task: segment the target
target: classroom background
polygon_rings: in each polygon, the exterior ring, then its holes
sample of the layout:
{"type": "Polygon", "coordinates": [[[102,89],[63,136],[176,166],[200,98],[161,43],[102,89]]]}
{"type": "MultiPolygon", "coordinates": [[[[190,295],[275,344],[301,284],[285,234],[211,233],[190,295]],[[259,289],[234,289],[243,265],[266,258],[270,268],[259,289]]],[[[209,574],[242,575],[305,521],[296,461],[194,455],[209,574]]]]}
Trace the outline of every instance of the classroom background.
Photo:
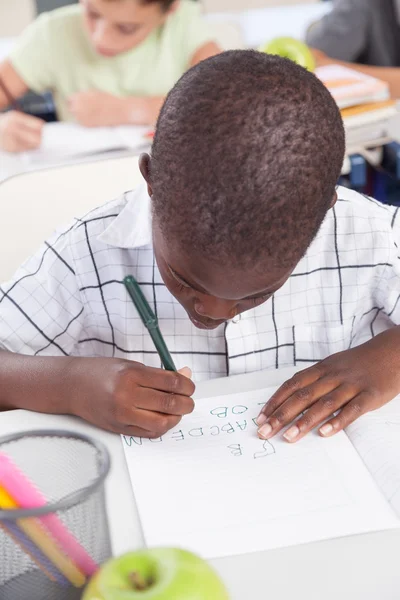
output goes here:
{"type": "MultiPolygon", "coordinates": [[[[238,478],[235,463],[224,472],[226,482],[220,498],[211,484],[210,490],[190,485],[190,476],[199,472],[199,465],[188,451],[170,463],[177,467],[183,463],[188,477],[182,477],[182,471],[164,469],[165,487],[150,477],[146,454],[137,467],[130,458],[135,449],[152,451],[158,444],[137,446],[127,437],[122,445],[119,436],[103,431],[72,417],[11,410],[0,413],[0,434],[10,436],[11,443],[0,443],[0,478],[8,473],[10,494],[0,484],[0,510],[14,508],[12,491],[22,507],[27,500],[39,509],[29,514],[28,527],[20,531],[18,519],[7,546],[0,544],[0,599],[37,598],[32,580],[7,595],[3,583],[30,569],[27,548],[45,571],[42,599],[80,598],[79,588],[111,552],[116,556],[143,546],[144,521],[157,535],[164,534],[163,527],[174,521],[155,514],[154,498],[164,489],[189,491],[174,508],[189,507],[186,517],[196,521],[197,535],[207,533],[205,554],[229,587],[232,600],[295,597],[311,599],[398,600],[399,580],[398,555],[400,535],[384,497],[390,500],[400,517],[399,453],[400,398],[378,412],[368,414],[362,426],[358,421],[349,431],[349,439],[336,437],[329,453],[313,451],[314,438],[294,460],[288,445],[281,462],[292,474],[283,487],[284,497],[297,501],[296,513],[278,522],[275,538],[260,535],[258,515],[269,516],[269,491],[280,486],[280,470],[275,470],[276,481],[258,475],[259,459],[276,452],[266,439],[261,452],[252,440],[245,457],[231,444],[229,459],[242,461],[253,475],[253,481],[238,478]],[[216,554],[212,545],[222,515],[235,524],[235,509],[249,497],[253,499],[248,511],[250,538],[244,547],[236,524],[223,532],[224,544],[216,554]],[[311,472],[315,474],[317,500],[326,510],[328,529],[322,531],[319,519],[313,522],[311,472]],[[301,520],[309,540],[346,536],[311,545],[295,539],[293,519],[301,520]],[[146,493],[141,497],[141,520],[133,498],[130,471],[146,493]],[[54,502],[50,520],[41,519],[40,508],[50,499],[54,502]],[[341,510],[344,490],[352,501],[350,513],[341,510]],[[49,435],[29,436],[15,432],[50,429],[49,435]],[[54,594],[52,584],[69,591],[74,585],[73,596],[54,594]],[[53,435],[59,428],[75,432],[70,437],[53,435]],[[381,528],[388,531],[363,536],[354,534],[381,528]],[[89,481],[95,481],[95,495],[87,487],[89,481]],[[32,482],[45,492],[40,497],[32,482]],[[258,492],[261,479],[266,493],[258,492]],[[9,451],[12,462],[1,457],[9,451]],[[301,480],[305,463],[307,476],[301,480]],[[54,570],[53,559],[61,567],[54,570]]],[[[88,128],[74,122],[59,122],[52,89],[42,94],[26,93],[18,100],[21,112],[45,119],[41,146],[36,150],[17,152],[0,151],[0,282],[8,280],[19,266],[59,227],[134,188],[142,181],[138,166],[138,153],[150,150],[155,127],[131,125],[88,128]]],[[[400,25],[398,21],[399,61],[380,73],[373,63],[356,65],[348,57],[315,54],[316,72],[332,92],[343,113],[347,142],[340,183],[400,207],[400,116],[395,81],[400,62],[400,25]],[[337,86],[343,78],[351,84],[337,86]]],[[[189,0],[197,3],[220,49],[260,48],[281,37],[308,43],[313,29],[335,10],[336,0],[189,0]]],[[[265,389],[277,388],[297,371],[291,368],[202,382],[197,395],[206,402],[206,427],[214,431],[229,396],[237,398],[228,416],[239,427],[265,401],[265,389]]],[[[6,59],[27,27],[42,13],[77,3],[71,0],[0,0],[0,62],[6,59]]],[[[338,260],[338,274],[342,291],[341,268],[338,260]]],[[[182,547],[192,540],[183,538],[182,547]]]]}
{"type": "MultiPolygon", "coordinates": [[[[16,154],[0,150],[0,200],[4,217],[0,221],[0,234],[8,253],[7,261],[1,259],[0,276],[3,280],[60,224],[119,194],[121,190],[133,188],[139,180],[135,156],[151,147],[152,128],[134,126],[85,128],[69,123],[56,122],[57,116],[50,90],[41,96],[28,92],[20,101],[23,111],[46,119],[42,143],[38,150],[16,154]],[[19,246],[10,243],[11,229],[7,224],[17,219],[23,233],[19,246]],[[31,202],[32,190],[38,190],[35,204],[31,202]],[[53,199],[57,188],[57,202],[53,199]]],[[[398,113],[397,97],[393,97],[393,87],[384,81],[377,94],[373,85],[365,97],[355,95],[342,104],[347,138],[347,149],[342,171],[341,184],[373,196],[383,202],[400,205],[400,120],[398,113]]],[[[336,0],[190,0],[200,5],[202,15],[213,32],[214,39],[222,50],[241,48],[260,48],[272,40],[283,36],[306,42],[312,28],[335,10],[336,0]]],[[[77,4],[72,0],[0,0],[0,61],[6,58],[27,26],[40,14],[70,4],[77,4]]],[[[363,89],[365,82],[360,81],[357,85],[363,89]]]]}

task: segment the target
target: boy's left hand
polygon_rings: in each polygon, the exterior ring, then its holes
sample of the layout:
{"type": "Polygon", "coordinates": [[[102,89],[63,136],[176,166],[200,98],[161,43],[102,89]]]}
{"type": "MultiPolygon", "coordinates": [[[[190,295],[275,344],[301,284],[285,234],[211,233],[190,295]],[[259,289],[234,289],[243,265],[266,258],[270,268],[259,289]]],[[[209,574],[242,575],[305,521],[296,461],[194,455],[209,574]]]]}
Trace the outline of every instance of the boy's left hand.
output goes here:
{"type": "Polygon", "coordinates": [[[128,119],[125,100],[104,92],[94,91],[89,91],[85,92],[80,92],[73,95],[69,98],[69,109],[72,114],[78,123],[87,127],[116,126],[128,123],[128,119]]]}
{"type": "Polygon", "coordinates": [[[283,435],[288,442],[296,442],[314,428],[324,423],[319,429],[319,433],[325,437],[331,436],[346,427],[364,413],[377,409],[394,398],[400,391],[400,327],[398,326],[377,336],[368,342],[352,349],[335,354],[313,366],[296,374],[282,385],[264,406],[257,420],[259,426],[258,435],[264,439],[271,438],[299,417],[283,435]]]}

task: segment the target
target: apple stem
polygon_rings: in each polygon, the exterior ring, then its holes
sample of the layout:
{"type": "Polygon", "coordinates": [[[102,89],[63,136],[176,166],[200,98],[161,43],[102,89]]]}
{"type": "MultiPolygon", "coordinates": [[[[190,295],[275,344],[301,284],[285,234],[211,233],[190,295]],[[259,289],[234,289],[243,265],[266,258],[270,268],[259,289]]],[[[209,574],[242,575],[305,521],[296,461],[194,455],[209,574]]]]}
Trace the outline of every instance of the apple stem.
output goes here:
{"type": "Polygon", "coordinates": [[[142,591],[148,589],[149,586],[149,582],[138,572],[134,572],[136,571],[130,573],[129,578],[135,590],[142,591]]]}

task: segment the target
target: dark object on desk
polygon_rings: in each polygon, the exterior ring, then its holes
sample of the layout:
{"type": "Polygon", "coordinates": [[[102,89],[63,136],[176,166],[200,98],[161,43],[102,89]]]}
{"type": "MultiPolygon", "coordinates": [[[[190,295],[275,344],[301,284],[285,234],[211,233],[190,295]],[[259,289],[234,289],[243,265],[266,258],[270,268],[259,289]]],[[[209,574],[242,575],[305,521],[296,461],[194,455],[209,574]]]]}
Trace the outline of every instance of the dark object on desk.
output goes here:
{"type": "Polygon", "coordinates": [[[46,122],[53,122],[58,121],[58,119],[51,92],[47,92],[42,95],[37,95],[32,92],[28,92],[19,102],[20,108],[25,113],[42,119],[46,122]]]}
{"type": "Polygon", "coordinates": [[[42,95],[38,95],[30,91],[21,98],[14,98],[14,97],[1,77],[0,78],[0,89],[5,96],[9,105],[8,110],[16,110],[42,119],[47,122],[58,121],[52,94],[48,91],[42,95]]]}
{"type": "Polygon", "coordinates": [[[143,323],[148,330],[163,365],[166,370],[173,371],[177,370],[159,328],[157,319],[141,290],[139,285],[133,276],[127,276],[124,280],[124,284],[132,300],[143,323]]]}

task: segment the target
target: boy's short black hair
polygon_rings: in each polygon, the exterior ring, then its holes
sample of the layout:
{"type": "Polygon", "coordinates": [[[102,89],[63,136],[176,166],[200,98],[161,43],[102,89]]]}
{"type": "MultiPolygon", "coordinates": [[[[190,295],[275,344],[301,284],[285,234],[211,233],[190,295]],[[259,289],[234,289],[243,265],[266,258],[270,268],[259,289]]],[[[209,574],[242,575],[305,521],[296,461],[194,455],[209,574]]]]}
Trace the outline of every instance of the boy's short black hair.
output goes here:
{"type": "Polygon", "coordinates": [[[154,215],[167,241],[175,241],[183,251],[199,253],[211,260],[224,264],[235,262],[238,266],[248,266],[267,259],[277,266],[292,266],[301,258],[318,230],[333,199],[344,156],[345,139],[341,115],[330,93],[314,75],[289,60],[255,51],[228,51],[202,62],[187,72],[168,95],[157,124],[150,171],[154,215]]]}

